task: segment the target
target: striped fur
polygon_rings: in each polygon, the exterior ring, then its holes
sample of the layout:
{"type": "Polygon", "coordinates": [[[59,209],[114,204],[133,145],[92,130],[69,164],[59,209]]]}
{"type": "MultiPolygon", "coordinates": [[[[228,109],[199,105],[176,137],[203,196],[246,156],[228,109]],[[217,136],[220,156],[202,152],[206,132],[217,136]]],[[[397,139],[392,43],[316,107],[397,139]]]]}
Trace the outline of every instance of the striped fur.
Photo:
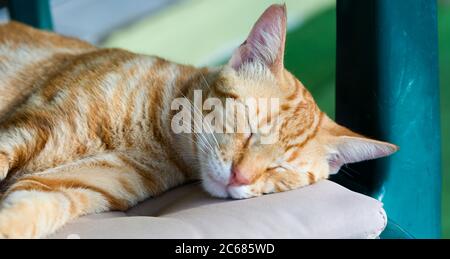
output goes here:
{"type": "MultiPolygon", "coordinates": [[[[37,30],[13,22],[0,27],[0,181],[1,199],[0,210],[0,238],[40,238],[52,233],[69,221],[83,215],[113,210],[126,210],[147,198],[156,196],[172,188],[191,181],[201,180],[206,190],[216,197],[248,198],[270,193],[290,190],[311,184],[326,178],[334,168],[351,161],[352,153],[346,148],[345,162],[339,155],[338,141],[343,136],[365,142],[358,150],[368,150],[373,159],[393,152],[397,147],[386,143],[367,140],[332,122],[317,106],[310,94],[296,78],[284,69],[274,72],[275,67],[260,62],[250,62],[219,68],[197,68],[172,63],[160,58],[140,55],[117,49],[100,49],[80,41],[37,30]],[[258,136],[245,134],[174,134],[170,127],[174,111],[170,110],[173,99],[184,97],[192,99],[194,90],[202,90],[206,97],[231,97],[238,101],[248,97],[263,98],[278,97],[282,106],[275,116],[282,122],[279,131],[280,139],[276,145],[256,145],[258,136]],[[248,180],[248,184],[231,184],[232,178],[237,175],[242,179],[248,180]]],[[[273,61],[282,62],[282,58],[274,57],[276,51],[266,55],[273,61]]],[[[274,6],[277,14],[285,14],[285,7],[274,6]]],[[[275,46],[258,47],[270,52],[275,46]]],[[[284,34],[276,39],[285,39],[284,34]]]]}

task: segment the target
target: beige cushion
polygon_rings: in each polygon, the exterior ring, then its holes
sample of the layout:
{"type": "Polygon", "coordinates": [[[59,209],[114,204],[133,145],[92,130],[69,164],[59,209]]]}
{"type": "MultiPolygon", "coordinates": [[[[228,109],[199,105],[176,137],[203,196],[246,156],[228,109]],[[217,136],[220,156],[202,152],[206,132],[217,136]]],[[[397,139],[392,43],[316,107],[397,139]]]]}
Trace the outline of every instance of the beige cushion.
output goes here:
{"type": "Polygon", "coordinates": [[[251,239],[306,238],[376,238],[384,230],[387,220],[381,203],[371,198],[350,191],[330,181],[323,181],[312,186],[289,192],[264,196],[259,198],[238,201],[214,199],[203,192],[199,184],[188,185],[171,191],[160,197],[148,200],[125,213],[119,212],[114,212],[88,216],[77,220],[65,227],[51,238],[147,238],[151,239],[164,238],[196,239],[201,238],[247,238],[251,239]]]}

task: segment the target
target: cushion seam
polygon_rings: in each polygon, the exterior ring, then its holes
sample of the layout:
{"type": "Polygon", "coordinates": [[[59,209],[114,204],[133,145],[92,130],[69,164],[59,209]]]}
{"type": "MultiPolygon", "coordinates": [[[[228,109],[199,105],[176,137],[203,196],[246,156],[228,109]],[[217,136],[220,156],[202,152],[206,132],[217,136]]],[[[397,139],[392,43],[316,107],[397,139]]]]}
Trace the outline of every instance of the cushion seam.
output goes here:
{"type": "Polygon", "coordinates": [[[384,230],[387,226],[387,218],[384,209],[381,207],[378,211],[378,212],[381,216],[383,221],[383,226],[379,228],[375,231],[371,232],[372,233],[368,235],[368,239],[370,239],[377,238],[384,230]]]}

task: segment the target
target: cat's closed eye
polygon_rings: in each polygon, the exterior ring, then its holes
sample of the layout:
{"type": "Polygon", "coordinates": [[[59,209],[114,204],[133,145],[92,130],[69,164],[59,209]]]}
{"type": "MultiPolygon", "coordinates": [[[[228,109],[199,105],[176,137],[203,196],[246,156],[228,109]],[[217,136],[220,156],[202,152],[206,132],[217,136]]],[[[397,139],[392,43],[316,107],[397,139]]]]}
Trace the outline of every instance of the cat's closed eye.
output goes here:
{"type": "Polygon", "coordinates": [[[15,22],[0,24],[0,191],[4,191],[0,205],[0,238],[7,237],[29,238],[44,237],[56,231],[72,219],[89,214],[111,211],[127,211],[138,203],[190,182],[201,181],[205,190],[214,197],[238,199],[246,199],[308,186],[328,177],[345,164],[387,156],[399,149],[391,144],[363,137],[337,124],[321,111],[314,99],[298,78],[285,69],[284,62],[287,22],[286,5],[273,5],[264,12],[242,45],[238,46],[227,64],[218,68],[200,68],[174,63],[161,58],[138,54],[118,49],[102,49],[78,40],[42,31],[15,22]],[[235,110],[213,109],[216,105],[226,109],[226,100],[237,105],[235,110]]]}

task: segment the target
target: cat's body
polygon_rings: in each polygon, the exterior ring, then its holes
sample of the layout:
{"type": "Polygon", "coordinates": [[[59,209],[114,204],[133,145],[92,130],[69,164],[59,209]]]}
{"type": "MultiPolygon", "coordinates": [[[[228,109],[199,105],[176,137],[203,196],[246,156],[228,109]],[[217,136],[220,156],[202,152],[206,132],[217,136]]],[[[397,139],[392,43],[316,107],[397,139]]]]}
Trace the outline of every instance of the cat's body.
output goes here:
{"type": "Polygon", "coordinates": [[[87,214],[113,210],[126,210],[140,201],[159,194],[181,184],[201,179],[206,190],[216,197],[248,198],[270,193],[291,190],[326,178],[344,164],[388,155],[397,149],[394,145],[366,139],[336,124],[321,112],[308,92],[299,81],[282,67],[285,35],[285,6],[272,6],[261,18],[246,43],[241,46],[228,65],[222,68],[197,68],[172,63],[159,58],[136,54],[116,49],[100,49],[80,41],[37,30],[15,23],[0,25],[0,173],[2,197],[0,208],[0,237],[43,237],[53,232],[72,219],[87,214]],[[204,97],[231,98],[238,100],[245,97],[276,97],[281,99],[281,107],[276,116],[282,121],[279,143],[264,146],[257,144],[258,135],[250,134],[175,134],[171,128],[171,121],[175,113],[171,106],[174,99],[184,97],[192,100],[194,90],[201,90],[204,97]],[[255,40],[260,42],[252,47],[255,40]]]}
{"type": "MultiPolygon", "coordinates": [[[[185,179],[174,180],[176,185],[187,179],[199,178],[189,174],[191,170],[182,162],[173,148],[176,143],[169,143],[170,125],[171,101],[182,94],[190,94],[184,88],[194,80],[207,76],[208,70],[175,64],[156,57],[134,54],[120,49],[100,49],[79,41],[36,30],[17,23],[11,23],[0,27],[0,68],[0,78],[8,79],[1,82],[0,110],[1,150],[8,154],[10,160],[16,161],[22,172],[35,172],[42,171],[84,158],[104,153],[119,152],[131,157],[135,156],[142,162],[148,159],[149,167],[182,175],[181,168],[186,172],[185,179]],[[35,39],[46,39],[42,43],[35,39]],[[24,153],[31,153],[28,158],[24,153]],[[17,153],[16,157],[11,153],[17,153]]],[[[17,165],[9,164],[10,168],[17,165]]]]}
{"type": "MultiPolygon", "coordinates": [[[[98,49],[85,43],[43,32],[15,23],[0,26],[0,98],[0,174],[3,190],[7,192],[4,203],[14,199],[15,194],[32,190],[49,196],[54,191],[74,190],[75,197],[66,197],[76,213],[65,215],[69,218],[106,209],[125,210],[138,202],[186,182],[199,178],[197,171],[184,161],[174,149],[177,143],[172,143],[170,127],[171,100],[183,94],[190,94],[185,88],[192,81],[203,82],[207,70],[174,64],[155,57],[134,54],[118,49],[98,49]],[[77,208],[76,198],[95,201],[93,208],[77,208]],[[89,196],[89,191],[102,196],[97,202],[89,196]]],[[[25,236],[41,236],[39,229],[32,233],[10,233],[4,227],[18,225],[37,216],[39,209],[37,203],[34,211],[14,218],[10,217],[6,219],[0,213],[0,235],[15,237],[25,236]]],[[[55,227],[68,219],[55,213],[54,221],[55,227]]],[[[40,195],[29,194],[28,203],[40,195]]],[[[61,201],[55,201],[55,207],[60,206],[61,201]]]]}

